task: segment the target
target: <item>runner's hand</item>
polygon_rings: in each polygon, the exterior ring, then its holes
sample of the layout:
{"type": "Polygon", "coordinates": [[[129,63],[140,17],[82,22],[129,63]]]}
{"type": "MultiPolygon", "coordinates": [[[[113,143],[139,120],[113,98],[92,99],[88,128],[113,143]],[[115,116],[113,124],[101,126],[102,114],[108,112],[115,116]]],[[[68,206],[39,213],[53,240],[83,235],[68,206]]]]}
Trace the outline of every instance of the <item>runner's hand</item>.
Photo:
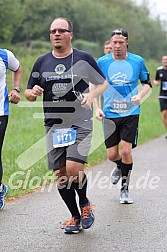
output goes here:
{"type": "Polygon", "coordinates": [[[34,97],[41,96],[43,93],[44,89],[37,85],[36,85],[32,88],[31,93],[31,95],[34,97]]]}
{"type": "Polygon", "coordinates": [[[20,100],[20,95],[16,90],[12,90],[9,94],[9,101],[14,104],[18,104],[20,100]]]}
{"type": "Polygon", "coordinates": [[[98,108],[96,110],[96,120],[97,118],[100,122],[102,119],[105,115],[102,109],[98,108]]]}
{"type": "Polygon", "coordinates": [[[91,105],[92,101],[89,94],[91,93],[84,93],[86,94],[81,94],[83,95],[83,99],[81,103],[81,106],[86,109],[91,109],[91,105]]]}
{"type": "Polygon", "coordinates": [[[134,95],[131,99],[132,102],[136,105],[140,105],[141,97],[139,94],[138,95],[134,95]]]}

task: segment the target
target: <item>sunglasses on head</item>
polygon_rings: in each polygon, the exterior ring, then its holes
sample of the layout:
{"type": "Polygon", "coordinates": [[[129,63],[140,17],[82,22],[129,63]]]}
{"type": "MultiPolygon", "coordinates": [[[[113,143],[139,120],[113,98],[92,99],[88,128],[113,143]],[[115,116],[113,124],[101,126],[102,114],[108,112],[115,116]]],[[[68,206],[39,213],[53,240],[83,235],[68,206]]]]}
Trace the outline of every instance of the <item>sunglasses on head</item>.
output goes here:
{"type": "Polygon", "coordinates": [[[112,31],[111,36],[112,37],[115,35],[121,35],[128,39],[128,32],[124,30],[119,29],[115,29],[117,30],[112,31]]]}

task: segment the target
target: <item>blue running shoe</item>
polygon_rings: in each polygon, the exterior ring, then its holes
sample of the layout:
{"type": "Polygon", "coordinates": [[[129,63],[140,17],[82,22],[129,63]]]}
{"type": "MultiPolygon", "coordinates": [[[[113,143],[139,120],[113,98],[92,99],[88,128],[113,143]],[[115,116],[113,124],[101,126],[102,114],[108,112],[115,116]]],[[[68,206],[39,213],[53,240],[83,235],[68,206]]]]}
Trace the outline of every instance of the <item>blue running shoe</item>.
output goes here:
{"type": "Polygon", "coordinates": [[[88,203],[84,205],[80,205],[81,209],[81,223],[83,228],[86,229],[90,228],[93,224],[95,219],[95,217],[93,213],[93,208],[89,201],[88,202],[88,203]]]}
{"type": "Polygon", "coordinates": [[[2,210],[4,208],[5,204],[5,196],[7,195],[8,191],[8,186],[7,185],[3,185],[3,189],[1,193],[0,191],[0,210],[2,210]]]}
{"type": "Polygon", "coordinates": [[[79,233],[81,229],[80,220],[80,219],[74,217],[72,218],[69,220],[68,220],[64,223],[62,223],[64,224],[60,227],[65,230],[63,231],[68,234],[75,234],[79,233]]]}

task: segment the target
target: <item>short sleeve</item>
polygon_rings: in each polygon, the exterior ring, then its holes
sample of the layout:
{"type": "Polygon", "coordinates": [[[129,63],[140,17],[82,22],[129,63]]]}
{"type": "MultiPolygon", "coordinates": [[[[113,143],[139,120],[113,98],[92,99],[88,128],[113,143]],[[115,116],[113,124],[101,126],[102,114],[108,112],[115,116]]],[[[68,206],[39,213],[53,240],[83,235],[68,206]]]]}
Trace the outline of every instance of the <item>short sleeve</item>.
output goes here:
{"type": "Polygon", "coordinates": [[[8,58],[8,69],[13,70],[11,71],[15,71],[19,68],[19,64],[20,65],[18,60],[16,58],[12,52],[6,49],[4,50],[6,51],[8,58]]]}

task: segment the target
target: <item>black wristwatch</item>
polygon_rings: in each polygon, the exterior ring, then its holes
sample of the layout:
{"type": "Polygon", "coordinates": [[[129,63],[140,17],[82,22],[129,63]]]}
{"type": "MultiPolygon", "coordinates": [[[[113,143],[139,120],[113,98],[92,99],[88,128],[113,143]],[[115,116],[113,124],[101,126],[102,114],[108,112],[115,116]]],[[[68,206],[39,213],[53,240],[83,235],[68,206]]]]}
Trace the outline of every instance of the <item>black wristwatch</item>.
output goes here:
{"type": "Polygon", "coordinates": [[[20,88],[18,87],[14,87],[13,90],[18,91],[16,92],[20,93],[20,88]]]}

